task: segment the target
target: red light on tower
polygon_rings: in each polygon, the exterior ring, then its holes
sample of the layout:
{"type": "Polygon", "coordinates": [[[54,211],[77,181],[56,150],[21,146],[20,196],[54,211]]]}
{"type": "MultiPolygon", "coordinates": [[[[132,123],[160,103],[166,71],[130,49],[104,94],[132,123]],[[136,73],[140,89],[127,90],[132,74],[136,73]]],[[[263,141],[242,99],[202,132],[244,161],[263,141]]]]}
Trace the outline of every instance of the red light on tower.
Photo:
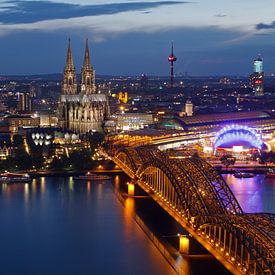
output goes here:
{"type": "Polygon", "coordinates": [[[171,62],[175,62],[177,59],[174,55],[170,55],[168,58],[168,61],[171,62]]]}
{"type": "Polygon", "coordinates": [[[262,84],[262,80],[258,79],[259,80],[255,80],[255,84],[262,84]]]}
{"type": "Polygon", "coordinates": [[[168,57],[168,62],[170,62],[170,85],[171,89],[173,87],[174,79],[174,62],[178,60],[177,59],[175,55],[174,56],[173,47],[173,43],[172,41],[171,48],[171,53],[168,57]]]}

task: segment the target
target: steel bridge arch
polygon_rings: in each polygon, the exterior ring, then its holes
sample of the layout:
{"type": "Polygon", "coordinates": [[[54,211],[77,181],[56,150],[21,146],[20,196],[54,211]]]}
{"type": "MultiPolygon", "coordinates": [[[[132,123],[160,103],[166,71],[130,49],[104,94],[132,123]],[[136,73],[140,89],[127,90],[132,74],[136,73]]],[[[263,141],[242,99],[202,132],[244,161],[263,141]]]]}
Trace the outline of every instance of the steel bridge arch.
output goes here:
{"type": "MultiPolygon", "coordinates": [[[[231,202],[230,208],[222,203],[218,192],[211,186],[211,182],[207,179],[203,173],[197,169],[189,159],[178,161],[169,160],[168,158],[162,159],[155,158],[155,159],[146,161],[142,166],[140,166],[136,173],[137,177],[147,183],[149,182],[149,187],[159,193],[160,190],[156,189],[156,183],[158,187],[162,187],[161,190],[166,190],[167,188],[162,184],[171,184],[172,188],[176,190],[176,193],[184,207],[179,207],[180,211],[188,212],[194,219],[201,215],[228,214],[236,213],[241,214],[242,212],[241,208],[235,208],[235,201],[237,204],[235,197],[231,202]],[[155,184],[152,184],[152,179],[148,175],[153,175],[154,172],[159,175],[154,177],[155,184]],[[160,182],[164,176],[168,179],[166,181],[160,182]],[[161,173],[162,178],[159,177],[161,173]]],[[[162,197],[166,197],[166,194],[161,193],[162,197]]]]}
{"type": "Polygon", "coordinates": [[[137,172],[137,177],[147,185],[154,192],[161,197],[167,200],[169,196],[169,192],[170,188],[175,191],[175,200],[172,201],[172,205],[179,211],[184,213],[189,218],[193,218],[197,216],[201,213],[207,214],[205,206],[201,198],[199,193],[194,190],[193,185],[189,178],[184,175],[179,176],[179,172],[176,167],[171,169],[166,162],[158,159],[154,159],[153,161],[149,161],[145,163],[141,166],[137,172]],[[174,203],[176,200],[176,204],[174,203]]]}
{"type": "Polygon", "coordinates": [[[218,193],[218,196],[220,200],[224,206],[226,210],[228,210],[229,214],[242,214],[243,212],[239,203],[235,197],[233,193],[225,181],[222,177],[214,168],[214,167],[207,162],[198,157],[193,157],[189,159],[198,169],[204,173],[204,175],[209,181],[214,189],[213,191],[218,193]]]}
{"type": "Polygon", "coordinates": [[[118,150],[115,155],[116,159],[123,164],[125,169],[130,170],[131,176],[133,178],[138,178],[142,179],[142,176],[151,165],[151,171],[155,168],[166,174],[169,180],[177,191],[177,194],[184,205],[189,207],[188,211],[184,209],[191,214],[194,218],[202,213],[206,215],[217,214],[242,214],[243,212],[234,195],[221,176],[216,173],[212,166],[205,161],[198,158],[195,158],[175,161],[170,159],[161,151],[151,146],[143,146],[135,148],[129,147],[118,150]],[[186,198],[193,202],[192,198],[196,198],[196,203],[186,203],[186,198]]]}
{"type": "Polygon", "coordinates": [[[257,214],[229,215],[204,216],[197,220],[197,225],[201,233],[202,234],[208,236],[213,245],[221,250],[226,252],[226,256],[232,261],[237,261],[242,268],[245,274],[274,274],[274,267],[275,249],[274,245],[275,241],[274,237],[275,227],[275,217],[273,214],[265,213],[255,213],[257,214]],[[269,234],[273,231],[273,235],[269,234]]]}
{"type": "Polygon", "coordinates": [[[118,160],[120,161],[134,173],[136,172],[137,168],[137,164],[136,164],[134,159],[133,156],[136,152],[135,150],[128,148],[123,148],[116,152],[114,157],[118,160]]]}
{"type": "Polygon", "coordinates": [[[214,213],[217,214],[223,214],[227,212],[227,210],[224,206],[219,197],[219,194],[213,190],[213,188],[212,184],[204,174],[203,172],[197,169],[189,159],[185,159],[185,160],[176,161],[174,165],[177,165],[181,170],[184,173],[193,181],[193,185],[194,187],[200,195],[201,198],[204,202],[204,204],[207,209],[207,215],[210,215],[214,213]]]}

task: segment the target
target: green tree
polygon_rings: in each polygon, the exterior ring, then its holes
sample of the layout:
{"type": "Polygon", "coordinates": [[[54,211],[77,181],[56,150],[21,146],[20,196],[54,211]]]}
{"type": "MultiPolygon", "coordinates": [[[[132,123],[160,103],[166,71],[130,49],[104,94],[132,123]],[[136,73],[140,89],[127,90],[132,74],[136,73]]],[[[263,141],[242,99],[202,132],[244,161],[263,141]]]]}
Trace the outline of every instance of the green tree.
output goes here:
{"type": "Polygon", "coordinates": [[[90,169],[93,163],[92,159],[91,158],[92,155],[91,150],[83,149],[79,151],[74,151],[70,156],[68,160],[68,161],[73,168],[77,170],[79,170],[90,169]]]}
{"type": "Polygon", "coordinates": [[[50,169],[56,170],[54,169],[57,169],[58,170],[67,168],[69,165],[69,159],[65,156],[61,156],[63,157],[54,157],[50,165],[50,169]]]}
{"type": "Polygon", "coordinates": [[[97,148],[103,143],[104,139],[104,134],[99,132],[92,132],[88,134],[88,139],[90,144],[91,154],[94,154],[96,148],[97,148]]]}
{"type": "Polygon", "coordinates": [[[24,148],[24,140],[22,136],[17,134],[13,136],[13,142],[12,142],[14,147],[16,147],[22,149],[24,148]]]}

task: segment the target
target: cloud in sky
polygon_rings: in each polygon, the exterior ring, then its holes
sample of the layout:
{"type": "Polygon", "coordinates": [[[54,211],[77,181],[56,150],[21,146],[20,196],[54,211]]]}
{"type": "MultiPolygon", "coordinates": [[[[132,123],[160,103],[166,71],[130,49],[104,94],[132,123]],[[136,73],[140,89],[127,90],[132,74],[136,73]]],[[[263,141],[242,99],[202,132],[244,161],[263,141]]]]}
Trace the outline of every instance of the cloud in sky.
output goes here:
{"type": "Polygon", "coordinates": [[[266,30],[275,29],[275,21],[272,21],[270,24],[260,23],[256,25],[256,29],[259,30],[266,30]]]}
{"type": "Polygon", "coordinates": [[[225,14],[217,14],[214,16],[221,18],[228,16],[225,14]]]}
{"type": "Polygon", "coordinates": [[[47,1],[30,1],[10,0],[12,1],[7,1],[2,4],[2,10],[0,10],[0,22],[4,24],[32,23],[46,20],[57,19],[66,19],[87,16],[105,15],[138,10],[145,10],[149,8],[154,8],[165,5],[173,5],[187,3],[183,1],[166,1],[144,2],[115,3],[92,5],[82,5],[78,4],[47,1]]]}
{"type": "Polygon", "coordinates": [[[101,73],[136,73],[140,72],[164,74],[166,69],[166,57],[170,41],[175,40],[178,58],[177,65],[178,70],[191,70],[198,73],[209,72],[216,73],[219,69],[224,73],[227,69],[229,73],[237,70],[245,72],[251,65],[245,66],[258,52],[269,54],[274,43],[273,24],[275,4],[274,0],[265,0],[265,6],[257,0],[218,0],[213,5],[213,0],[170,1],[120,0],[64,0],[38,1],[17,0],[0,2],[0,49],[0,72],[15,70],[28,72],[50,72],[63,66],[63,57],[66,52],[66,39],[71,36],[74,46],[74,53],[82,52],[84,37],[89,37],[96,52],[95,56],[96,68],[101,73]],[[36,60],[30,61],[37,49],[37,41],[43,41],[40,46],[41,51],[36,60]],[[28,65],[23,67],[18,63],[11,64],[13,60],[28,65]],[[43,62],[43,71],[39,67],[43,62]],[[179,66],[184,59],[184,66],[179,66]]]}
{"type": "Polygon", "coordinates": [[[266,0],[266,5],[260,5],[258,1],[254,0],[232,1],[220,0],[214,5],[211,0],[195,1],[150,1],[102,0],[93,1],[93,5],[89,4],[92,1],[84,0],[63,0],[41,1],[12,0],[1,3],[0,8],[0,34],[6,34],[13,31],[20,30],[33,31],[31,30],[53,31],[62,29],[81,30],[87,30],[103,34],[104,32],[113,33],[138,31],[145,32],[151,31],[151,32],[184,27],[197,28],[215,27],[221,29],[230,30],[234,29],[237,33],[242,32],[246,34],[252,34],[263,29],[270,29],[269,25],[261,23],[255,27],[255,21],[261,22],[264,19],[263,14],[263,7],[269,4],[270,8],[264,12],[266,18],[273,16],[272,9],[272,5],[275,10],[275,4],[273,0],[266,0]]]}

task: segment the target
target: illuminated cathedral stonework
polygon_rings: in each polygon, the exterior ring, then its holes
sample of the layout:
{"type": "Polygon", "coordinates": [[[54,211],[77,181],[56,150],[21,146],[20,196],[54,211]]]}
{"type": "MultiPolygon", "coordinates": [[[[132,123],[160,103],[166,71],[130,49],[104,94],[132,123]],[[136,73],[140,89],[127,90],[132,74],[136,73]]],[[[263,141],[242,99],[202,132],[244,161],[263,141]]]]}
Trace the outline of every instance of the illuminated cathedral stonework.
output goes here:
{"type": "Polygon", "coordinates": [[[109,109],[108,98],[106,94],[97,93],[95,82],[95,73],[90,62],[90,57],[89,53],[88,40],[86,42],[86,46],[83,66],[81,72],[81,81],[79,90],[78,88],[76,76],[76,71],[73,62],[70,40],[69,41],[66,65],[64,71],[64,75],[58,111],[59,119],[59,126],[65,130],[67,129],[82,134],[91,131],[101,131],[103,122],[109,116],[109,109]]]}

